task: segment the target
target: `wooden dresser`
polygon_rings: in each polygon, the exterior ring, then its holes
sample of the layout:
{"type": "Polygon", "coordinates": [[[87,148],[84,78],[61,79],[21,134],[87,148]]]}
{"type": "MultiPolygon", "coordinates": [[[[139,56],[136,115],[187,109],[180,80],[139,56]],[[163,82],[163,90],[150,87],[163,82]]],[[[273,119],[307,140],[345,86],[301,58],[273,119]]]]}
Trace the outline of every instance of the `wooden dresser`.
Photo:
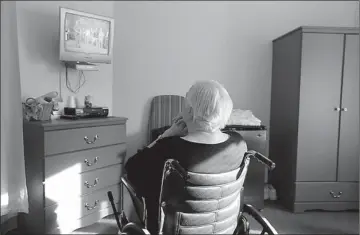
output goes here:
{"type": "Polygon", "coordinates": [[[112,209],[107,197],[107,192],[112,190],[115,201],[120,202],[120,179],[123,168],[123,161],[126,155],[126,118],[116,117],[80,120],[57,120],[46,122],[24,122],[24,143],[27,187],[29,199],[29,215],[25,219],[26,232],[46,234],[59,234],[69,233],[78,228],[87,226],[112,213],[112,209]]]}

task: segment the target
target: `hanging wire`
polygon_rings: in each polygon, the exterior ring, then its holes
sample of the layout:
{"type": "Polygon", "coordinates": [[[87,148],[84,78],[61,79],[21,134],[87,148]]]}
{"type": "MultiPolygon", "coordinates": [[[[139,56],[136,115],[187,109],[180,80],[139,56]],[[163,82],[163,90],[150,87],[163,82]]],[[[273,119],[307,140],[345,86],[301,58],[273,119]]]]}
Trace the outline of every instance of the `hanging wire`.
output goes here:
{"type": "Polygon", "coordinates": [[[69,67],[65,66],[66,70],[66,75],[65,73],[66,81],[66,86],[70,92],[74,93],[74,94],[78,93],[81,88],[86,82],[86,78],[84,72],[81,70],[78,71],[78,75],[77,84],[76,88],[73,88],[71,83],[69,79],[68,72],[68,68],[69,67]]]}

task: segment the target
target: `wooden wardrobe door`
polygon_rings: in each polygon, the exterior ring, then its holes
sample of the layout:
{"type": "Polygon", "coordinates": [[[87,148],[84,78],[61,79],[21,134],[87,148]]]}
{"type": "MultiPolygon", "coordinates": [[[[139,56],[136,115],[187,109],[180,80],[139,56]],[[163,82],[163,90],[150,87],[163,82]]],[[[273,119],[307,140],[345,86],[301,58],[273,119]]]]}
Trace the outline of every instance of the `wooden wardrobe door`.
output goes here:
{"type": "Polygon", "coordinates": [[[296,175],[296,181],[336,181],[337,177],[337,156],[338,146],[339,110],[334,109],[340,106],[341,80],[342,66],[343,44],[344,37],[343,34],[334,34],[304,33],[302,44],[302,61],[300,88],[299,124],[298,129],[298,153],[296,175]]]}
{"type": "Polygon", "coordinates": [[[340,115],[340,130],[338,168],[338,181],[359,181],[359,98],[359,35],[346,35],[345,48],[343,80],[342,89],[342,111],[340,115]]]}

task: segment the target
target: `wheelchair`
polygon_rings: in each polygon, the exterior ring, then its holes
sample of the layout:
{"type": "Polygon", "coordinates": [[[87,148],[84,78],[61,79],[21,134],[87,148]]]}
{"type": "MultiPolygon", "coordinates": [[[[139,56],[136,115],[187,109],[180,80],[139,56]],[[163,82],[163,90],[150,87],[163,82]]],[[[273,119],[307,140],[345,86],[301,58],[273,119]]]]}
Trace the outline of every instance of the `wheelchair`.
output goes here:
{"type": "MultiPolygon", "coordinates": [[[[258,152],[251,150],[245,153],[242,163],[239,168],[230,172],[215,174],[202,174],[191,172],[187,172],[176,160],[170,159],[165,162],[163,173],[162,183],[159,201],[159,233],[164,235],[173,234],[179,235],[186,234],[219,234],[250,235],[250,224],[244,214],[247,214],[254,218],[262,227],[261,235],[267,234],[272,235],[278,234],[276,230],[260,212],[251,205],[244,203],[243,186],[251,159],[256,159],[266,166],[270,170],[275,169],[275,163],[258,152]]],[[[111,203],[119,230],[119,234],[136,235],[140,235],[151,234],[147,229],[147,217],[145,200],[137,191],[125,175],[121,178],[122,190],[127,189],[130,195],[137,213],[141,220],[140,224],[129,222],[124,212],[118,213],[110,190],[108,196],[111,203]]]]}

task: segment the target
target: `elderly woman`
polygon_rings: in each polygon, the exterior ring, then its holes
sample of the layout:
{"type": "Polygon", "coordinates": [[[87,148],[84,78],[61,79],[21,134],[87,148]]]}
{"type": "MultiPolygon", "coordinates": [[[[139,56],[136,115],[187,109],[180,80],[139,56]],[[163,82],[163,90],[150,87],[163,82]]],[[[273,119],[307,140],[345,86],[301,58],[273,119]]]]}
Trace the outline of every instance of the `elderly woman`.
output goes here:
{"type": "Polygon", "coordinates": [[[200,173],[220,173],[234,170],[240,166],[244,154],[247,150],[247,146],[241,135],[235,132],[222,132],[221,129],[225,127],[232,111],[233,105],[232,101],[227,91],[222,85],[215,81],[201,81],[195,83],[186,94],[186,103],[183,111],[174,121],[173,125],[147,147],[129,159],[125,166],[128,176],[128,178],[146,199],[148,218],[147,225],[151,234],[157,234],[159,229],[157,224],[158,214],[158,200],[160,193],[162,174],[164,164],[167,159],[176,159],[188,171],[200,173]]]}

